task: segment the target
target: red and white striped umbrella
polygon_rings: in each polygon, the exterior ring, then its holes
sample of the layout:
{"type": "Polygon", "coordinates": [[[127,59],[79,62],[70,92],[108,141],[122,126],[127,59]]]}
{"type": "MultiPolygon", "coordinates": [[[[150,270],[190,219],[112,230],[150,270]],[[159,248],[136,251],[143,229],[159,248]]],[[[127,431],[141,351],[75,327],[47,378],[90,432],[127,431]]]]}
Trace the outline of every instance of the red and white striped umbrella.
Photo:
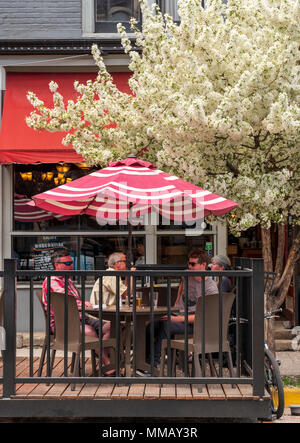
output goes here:
{"type": "Polygon", "coordinates": [[[29,206],[28,204],[32,200],[24,195],[16,194],[14,196],[14,220],[21,222],[38,222],[55,218],[62,221],[71,217],[67,216],[58,214],[54,214],[43,209],[36,207],[29,206]]]}
{"type": "Polygon", "coordinates": [[[109,166],[73,181],[32,197],[36,206],[51,212],[67,215],[86,214],[96,217],[97,221],[102,224],[116,220],[123,220],[136,221],[144,214],[154,211],[159,213],[167,219],[185,222],[193,221],[211,214],[222,215],[237,207],[237,203],[198,187],[179,178],[163,172],[150,163],[131,156],[124,160],[110,163],[109,166]]]}

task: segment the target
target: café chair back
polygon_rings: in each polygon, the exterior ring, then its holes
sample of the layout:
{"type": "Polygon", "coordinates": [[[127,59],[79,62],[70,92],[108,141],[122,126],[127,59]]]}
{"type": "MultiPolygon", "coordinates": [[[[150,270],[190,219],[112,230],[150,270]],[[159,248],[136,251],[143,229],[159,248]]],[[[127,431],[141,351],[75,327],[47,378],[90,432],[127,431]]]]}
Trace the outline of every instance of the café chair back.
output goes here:
{"type": "MultiPolygon", "coordinates": [[[[204,316],[205,326],[205,354],[208,354],[211,373],[214,377],[215,373],[212,363],[212,353],[219,352],[219,294],[214,294],[205,297],[205,312],[204,316]]],[[[193,353],[193,372],[196,377],[201,377],[200,361],[199,357],[202,353],[202,296],[197,300],[194,324],[193,337],[188,339],[188,352],[193,353]]],[[[230,376],[233,377],[233,365],[228,335],[229,321],[232,305],[236,295],[232,293],[222,293],[222,341],[221,348],[222,352],[227,354],[230,376]]],[[[185,351],[185,341],[183,337],[179,339],[171,339],[170,344],[171,350],[185,351]]],[[[160,376],[163,376],[164,370],[164,366],[168,344],[165,338],[162,343],[162,352],[160,370],[160,376]]],[[[176,352],[173,352],[173,371],[176,356],[176,352]]],[[[201,389],[199,385],[199,393],[201,389]]]]}
{"type": "MultiPolygon", "coordinates": [[[[77,304],[75,298],[71,296],[67,296],[68,304],[68,320],[67,343],[68,351],[72,353],[71,376],[78,377],[80,374],[80,359],[82,348],[82,338],[80,317],[77,304]]],[[[51,358],[52,364],[57,350],[64,350],[65,344],[65,296],[61,293],[51,292],[51,305],[54,313],[55,323],[55,337],[52,346],[52,352],[53,354],[51,358]]],[[[96,350],[99,354],[99,338],[89,336],[85,335],[85,350],[91,350],[92,367],[93,375],[96,375],[96,350]]],[[[103,342],[103,348],[107,347],[111,347],[115,348],[115,339],[105,339],[103,342]]],[[[72,384],[72,390],[75,390],[75,384],[72,384]]]]}
{"type": "MultiPolygon", "coordinates": [[[[48,346],[47,334],[45,334],[44,343],[43,343],[39,366],[37,376],[41,377],[46,354],[48,346]]],[[[42,299],[42,290],[37,290],[36,293],[37,298],[39,301],[44,316],[45,324],[45,331],[46,329],[47,319],[47,315],[45,309],[42,299]]],[[[52,333],[50,336],[50,349],[51,347],[54,339],[54,335],[52,333]]]]}

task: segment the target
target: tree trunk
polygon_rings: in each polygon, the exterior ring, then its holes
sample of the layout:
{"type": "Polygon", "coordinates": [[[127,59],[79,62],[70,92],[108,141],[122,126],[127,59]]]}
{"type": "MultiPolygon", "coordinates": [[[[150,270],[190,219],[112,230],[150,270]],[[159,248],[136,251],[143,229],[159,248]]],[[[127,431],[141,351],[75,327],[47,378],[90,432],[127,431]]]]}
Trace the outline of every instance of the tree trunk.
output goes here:
{"type": "Polygon", "coordinates": [[[277,252],[275,268],[275,271],[280,277],[282,272],[284,259],[285,238],[285,225],[283,224],[279,224],[277,225],[278,229],[277,240],[278,238],[277,245],[277,252]]]}
{"type": "Polygon", "coordinates": [[[289,252],[288,258],[285,267],[281,276],[272,289],[271,296],[276,298],[276,307],[280,307],[284,301],[286,297],[291,280],[294,272],[294,268],[296,264],[300,257],[300,229],[297,235],[294,239],[292,246],[289,252]]]}
{"type": "Polygon", "coordinates": [[[267,271],[273,271],[273,263],[271,245],[271,236],[270,229],[271,228],[267,229],[262,226],[261,226],[262,246],[262,250],[264,262],[264,270],[267,271]]]}
{"type": "MultiPolygon", "coordinates": [[[[273,264],[271,244],[271,233],[270,229],[271,228],[267,229],[262,226],[261,225],[262,246],[262,250],[264,262],[264,271],[273,272],[273,264]]],[[[271,351],[273,352],[275,348],[274,327],[274,323],[271,318],[270,320],[265,320],[265,338],[271,351]]],[[[272,298],[270,298],[268,294],[268,290],[272,283],[268,283],[264,293],[264,306],[265,312],[273,309],[273,302],[272,298]]]]}
{"type": "MultiPolygon", "coordinates": [[[[275,356],[275,318],[271,318],[269,319],[265,319],[265,339],[267,343],[269,348],[274,354],[275,356]]],[[[269,312],[275,309],[276,309],[276,298],[269,293],[265,291],[265,311],[269,312]]]]}
{"type": "Polygon", "coordinates": [[[271,318],[269,319],[265,319],[265,339],[271,352],[275,355],[276,354],[275,337],[275,318],[271,318]]]}
{"type": "MultiPolygon", "coordinates": [[[[277,235],[277,250],[275,267],[275,271],[278,276],[276,279],[274,285],[278,282],[282,272],[283,264],[284,260],[285,238],[285,224],[278,224],[277,227],[278,230],[277,235]]],[[[275,318],[265,319],[265,338],[270,350],[275,354],[276,349],[275,342],[275,318]]],[[[270,291],[272,287],[271,282],[269,286],[265,291],[265,311],[271,311],[277,308],[278,304],[276,298],[270,291]]]]}
{"type": "MultiPolygon", "coordinates": [[[[300,230],[295,238],[289,253],[282,275],[279,274],[279,278],[276,280],[271,292],[265,292],[265,307],[267,311],[271,311],[280,308],[284,302],[287,295],[288,291],[297,261],[300,257],[300,230]]],[[[271,351],[275,354],[275,335],[274,333],[275,319],[271,319],[265,321],[265,335],[267,343],[271,351]]],[[[279,270],[281,259],[283,261],[285,236],[284,233],[284,225],[280,225],[278,228],[278,245],[276,265],[275,269],[279,270]],[[282,257],[279,257],[281,253],[282,257]]]]}

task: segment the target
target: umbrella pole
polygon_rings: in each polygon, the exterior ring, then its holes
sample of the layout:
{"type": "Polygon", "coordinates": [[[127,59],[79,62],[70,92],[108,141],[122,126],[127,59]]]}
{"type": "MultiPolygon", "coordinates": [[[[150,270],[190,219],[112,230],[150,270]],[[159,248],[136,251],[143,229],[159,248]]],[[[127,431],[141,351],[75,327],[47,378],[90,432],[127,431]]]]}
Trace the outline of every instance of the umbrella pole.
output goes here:
{"type": "Polygon", "coordinates": [[[128,246],[127,263],[129,270],[133,264],[132,242],[132,225],[130,221],[130,217],[132,205],[131,201],[129,204],[128,221],[127,220],[128,231],[128,246]]]}
{"type": "Polygon", "coordinates": [[[127,256],[128,266],[129,270],[130,268],[133,264],[133,260],[132,245],[132,225],[128,220],[128,252],[127,256]]]}

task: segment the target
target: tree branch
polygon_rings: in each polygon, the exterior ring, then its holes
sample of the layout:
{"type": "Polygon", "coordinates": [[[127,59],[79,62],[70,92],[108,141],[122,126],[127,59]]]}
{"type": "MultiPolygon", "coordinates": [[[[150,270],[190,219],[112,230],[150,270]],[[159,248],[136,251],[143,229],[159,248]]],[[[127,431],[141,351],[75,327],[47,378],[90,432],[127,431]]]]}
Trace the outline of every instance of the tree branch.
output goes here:
{"type": "Polygon", "coordinates": [[[146,146],[139,150],[137,154],[135,155],[138,157],[148,151],[148,149],[154,139],[155,138],[151,138],[146,146]]]}
{"type": "Polygon", "coordinates": [[[278,238],[277,245],[277,253],[275,265],[275,272],[279,275],[281,275],[283,266],[284,255],[285,239],[285,225],[283,224],[279,224],[277,225],[278,229],[277,240],[278,238]]]}
{"type": "Polygon", "coordinates": [[[226,165],[228,168],[234,175],[235,176],[237,177],[239,174],[239,170],[227,160],[226,161],[226,165]]]}

